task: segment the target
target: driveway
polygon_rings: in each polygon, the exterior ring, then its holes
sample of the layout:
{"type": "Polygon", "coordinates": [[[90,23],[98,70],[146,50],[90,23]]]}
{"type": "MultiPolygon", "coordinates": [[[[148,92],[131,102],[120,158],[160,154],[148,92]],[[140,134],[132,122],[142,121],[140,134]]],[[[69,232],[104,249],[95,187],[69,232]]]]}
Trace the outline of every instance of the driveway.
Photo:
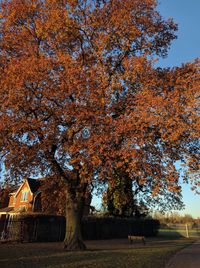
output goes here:
{"type": "Polygon", "coordinates": [[[200,240],[180,251],[167,263],[166,268],[200,268],[200,240]]]}

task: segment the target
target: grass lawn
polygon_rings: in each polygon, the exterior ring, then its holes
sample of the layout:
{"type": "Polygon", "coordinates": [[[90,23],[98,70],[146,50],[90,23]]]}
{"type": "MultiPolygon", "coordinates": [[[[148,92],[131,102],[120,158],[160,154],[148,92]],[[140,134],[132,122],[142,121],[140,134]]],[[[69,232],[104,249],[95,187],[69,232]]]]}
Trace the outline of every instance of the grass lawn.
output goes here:
{"type": "MultiPolygon", "coordinates": [[[[176,237],[181,236],[186,237],[187,235],[186,230],[182,228],[183,229],[160,229],[159,232],[160,235],[163,236],[170,237],[168,236],[173,237],[171,236],[176,237]]],[[[194,238],[200,238],[200,231],[196,229],[190,229],[188,232],[189,237],[194,238]]]]}
{"type": "Polygon", "coordinates": [[[37,268],[46,267],[58,268],[56,267],[77,268],[87,268],[91,267],[98,268],[115,268],[119,267],[150,268],[164,268],[166,261],[177,251],[193,242],[193,240],[181,238],[177,239],[168,239],[159,237],[161,238],[148,238],[145,246],[140,242],[135,242],[131,246],[127,240],[113,240],[91,241],[86,241],[86,244],[89,250],[82,252],[66,252],[63,250],[62,243],[44,243],[4,244],[0,244],[0,267],[3,268],[11,267],[20,268],[18,267],[29,268],[33,267],[37,268]]]}

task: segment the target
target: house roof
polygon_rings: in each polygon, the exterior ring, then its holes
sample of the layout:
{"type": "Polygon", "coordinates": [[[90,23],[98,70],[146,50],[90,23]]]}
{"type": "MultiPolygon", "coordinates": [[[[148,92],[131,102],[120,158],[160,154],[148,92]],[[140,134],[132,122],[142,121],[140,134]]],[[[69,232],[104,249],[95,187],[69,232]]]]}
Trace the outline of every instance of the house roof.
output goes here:
{"type": "Polygon", "coordinates": [[[13,186],[11,189],[10,195],[13,195],[18,191],[19,187],[20,186],[13,186]]]}
{"type": "Polygon", "coordinates": [[[32,193],[33,194],[38,191],[39,188],[41,184],[41,181],[38,179],[34,179],[28,178],[24,180],[24,181],[18,189],[16,193],[15,194],[16,197],[18,194],[21,190],[21,189],[26,182],[28,183],[28,186],[30,190],[32,193]]]}
{"type": "Polygon", "coordinates": [[[41,185],[41,181],[37,179],[34,179],[28,178],[27,181],[29,185],[31,192],[34,193],[37,191],[38,191],[38,190],[41,185]]]}
{"type": "Polygon", "coordinates": [[[11,207],[8,207],[0,209],[0,214],[11,213],[25,212],[25,210],[26,212],[25,207],[20,207],[16,209],[17,208],[11,207]]]}
{"type": "Polygon", "coordinates": [[[8,207],[0,209],[0,213],[3,212],[10,212],[14,211],[14,207],[8,207]]]}

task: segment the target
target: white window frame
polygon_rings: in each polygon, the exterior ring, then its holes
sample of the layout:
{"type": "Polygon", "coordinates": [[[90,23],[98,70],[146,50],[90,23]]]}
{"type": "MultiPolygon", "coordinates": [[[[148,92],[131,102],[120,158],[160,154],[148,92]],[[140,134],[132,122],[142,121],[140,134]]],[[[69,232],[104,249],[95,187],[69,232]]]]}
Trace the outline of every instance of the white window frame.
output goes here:
{"type": "Polygon", "coordinates": [[[19,201],[23,202],[26,202],[28,199],[28,194],[29,192],[28,191],[24,191],[23,193],[22,191],[21,200],[19,201]]]}

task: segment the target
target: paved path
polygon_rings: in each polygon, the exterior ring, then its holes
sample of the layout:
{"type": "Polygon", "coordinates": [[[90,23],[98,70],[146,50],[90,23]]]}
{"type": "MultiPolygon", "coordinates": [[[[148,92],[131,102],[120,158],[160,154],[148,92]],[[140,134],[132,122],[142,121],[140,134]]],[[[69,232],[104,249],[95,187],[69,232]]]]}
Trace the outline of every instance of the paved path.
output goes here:
{"type": "Polygon", "coordinates": [[[166,267],[167,268],[200,268],[200,241],[198,241],[191,245],[192,246],[187,247],[176,254],[168,263],[166,267]]]}

